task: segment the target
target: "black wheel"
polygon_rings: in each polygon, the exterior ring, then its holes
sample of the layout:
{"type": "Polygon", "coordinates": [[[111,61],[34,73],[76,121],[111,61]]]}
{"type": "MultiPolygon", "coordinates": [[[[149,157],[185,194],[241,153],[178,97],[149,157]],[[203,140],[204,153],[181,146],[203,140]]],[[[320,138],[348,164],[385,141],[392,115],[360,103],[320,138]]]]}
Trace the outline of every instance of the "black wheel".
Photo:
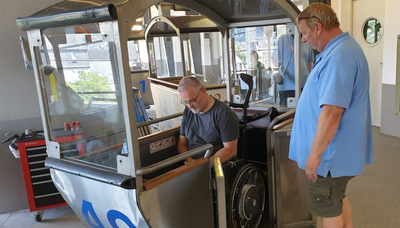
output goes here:
{"type": "Polygon", "coordinates": [[[255,164],[247,164],[239,171],[233,182],[229,202],[229,209],[230,207],[229,216],[231,226],[235,228],[255,228],[259,227],[265,212],[267,206],[266,201],[267,195],[266,178],[262,170],[260,170],[255,164]]]}
{"type": "Polygon", "coordinates": [[[39,210],[41,211],[36,211],[35,214],[35,220],[36,222],[40,222],[42,220],[42,216],[44,212],[43,210],[39,210]]]}

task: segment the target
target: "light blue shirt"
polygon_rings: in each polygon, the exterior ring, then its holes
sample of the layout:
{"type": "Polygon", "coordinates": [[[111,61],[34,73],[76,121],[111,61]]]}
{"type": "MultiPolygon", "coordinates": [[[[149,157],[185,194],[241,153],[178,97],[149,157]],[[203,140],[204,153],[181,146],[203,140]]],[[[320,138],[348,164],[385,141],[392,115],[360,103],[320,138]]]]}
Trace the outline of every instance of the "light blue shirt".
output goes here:
{"type": "MultiPolygon", "coordinates": [[[[278,40],[278,61],[279,73],[284,77],[284,82],[282,85],[278,85],[278,91],[295,90],[295,79],[294,56],[294,39],[290,34],[285,34],[280,36],[278,40]]],[[[301,46],[301,88],[303,88],[307,80],[309,73],[308,63],[314,61],[314,57],[312,47],[307,43],[302,43],[301,46]]]]}
{"type": "Polygon", "coordinates": [[[343,113],[336,134],[322,155],[320,164],[317,170],[317,174],[326,177],[329,170],[332,177],[349,176],[354,176],[363,172],[366,164],[373,163],[374,159],[369,90],[369,72],[367,60],[361,48],[354,39],[346,32],[334,38],[326,47],[324,51],[317,56],[317,60],[313,67],[310,75],[301,95],[298,103],[292,130],[289,154],[289,158],[297,162],[300,169],[305,169],[305,165],[311,150],[312,144],[316,133],[318,121],[323,105],[334,105],[344,108],[343,113]]]}

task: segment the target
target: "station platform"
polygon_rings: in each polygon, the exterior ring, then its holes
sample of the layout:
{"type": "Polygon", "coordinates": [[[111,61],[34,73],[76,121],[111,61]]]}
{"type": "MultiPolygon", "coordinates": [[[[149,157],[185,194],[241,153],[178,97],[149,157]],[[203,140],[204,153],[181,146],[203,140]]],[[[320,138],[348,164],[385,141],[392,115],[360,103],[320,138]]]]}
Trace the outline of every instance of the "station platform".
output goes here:
{"type": "MultiPolygon", "coordinates": [[[[398,178],[392,174],[400,173],[400,158],[398,155],[398,148],[400,148],[400,139],[380,133],[380,128],[373,126],[373,132],[375,155],[375,163],[367,166],[365,172],[355,178],[350,182],[346,193],[351,203],[352,207],[353,226],[363,228],[390,227],[397,227],[400,222],[400,218],[398,214],[400,202],[400,194],[398,194],[398,187],[399,185],[398,178]]],[[[29,211],[29,209],[8,213],[0,214],[0,228],[62,228],[85,228],[83,224],[74,213],[69,206],[46,209],[41,222],[36,222],[34,218],[34,213],[29,211]]],[[[317,221],[317,228],[322,228],[322,222],[320,218],[317,221]]]]}

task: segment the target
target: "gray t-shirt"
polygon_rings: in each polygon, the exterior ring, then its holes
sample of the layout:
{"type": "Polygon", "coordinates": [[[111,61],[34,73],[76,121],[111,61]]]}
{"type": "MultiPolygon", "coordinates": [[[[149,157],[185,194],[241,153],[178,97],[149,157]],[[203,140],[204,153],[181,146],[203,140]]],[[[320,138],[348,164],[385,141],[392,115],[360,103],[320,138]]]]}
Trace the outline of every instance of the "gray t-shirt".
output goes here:
{"type": "MultiPolygon", "coordinates": [[[[239,121],[237,116],[228,105],[216,99],[213,105],[206,113],[200,114],[195,114],[186,106],[183,115],[182,122],[180,131],[180,135],[185,136],[188,140],[188,150],[210,143],[214,146],[212,155],[223,147],[223,142],[228,142],[239,138],[239,121]]],[[[193,157],[196,158],[201,157],[201,155],[193,157]]]]}

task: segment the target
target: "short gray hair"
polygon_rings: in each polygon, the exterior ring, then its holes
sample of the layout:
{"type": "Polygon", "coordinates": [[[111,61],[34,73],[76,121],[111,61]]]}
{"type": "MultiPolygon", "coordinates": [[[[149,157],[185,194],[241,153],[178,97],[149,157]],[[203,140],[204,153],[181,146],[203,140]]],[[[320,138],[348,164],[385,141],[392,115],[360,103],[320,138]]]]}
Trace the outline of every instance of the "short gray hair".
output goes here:
{"type": "Polygon", "coordinates": [[[203,87],[203,85],[200,80],[195,77],[189,76],[182,78],[179,83],[178,90],[179,93],[192,89],[197,92],[203,87]]]}

